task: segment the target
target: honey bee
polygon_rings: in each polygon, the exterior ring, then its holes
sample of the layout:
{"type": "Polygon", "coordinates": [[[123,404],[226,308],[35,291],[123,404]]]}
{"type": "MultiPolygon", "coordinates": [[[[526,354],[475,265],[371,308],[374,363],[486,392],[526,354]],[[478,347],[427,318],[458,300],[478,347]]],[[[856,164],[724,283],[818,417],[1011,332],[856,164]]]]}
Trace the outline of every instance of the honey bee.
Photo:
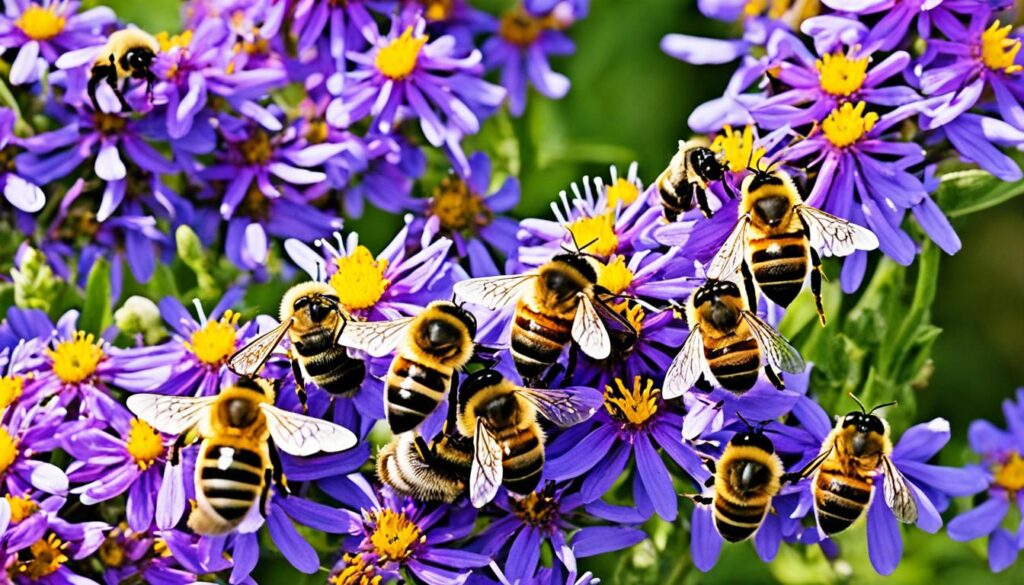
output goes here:
{"type": "Polygon", "coordinates": [[[679,397],[695,385],[714,382],[725,389],[742,394],[754,385],[762,365],[768,378],[778,389],[785,389],[780,372],[799,373],[805,369],[805,363],[797,350],[771,326],[750,310],[737,284],[727,280],[708,280],[692,293],[686,306],[686,314],[690,332],[680,351],[671,364],[666,375],[664,397],[668,399],[679,397]]]}
{"type": "Polygon", "coordinates": [[[329,422],[280,409],[274,406],[275,389],[268,380],[241,378],[235,385],[224,388],[216,396],[200,397],[136,394],[127,398],[127,406],[134,414],[160,432],[179,437],[171,456],[171,464],[177,464],[178,450],[183,444],[187,433],[193,429],[202,440],[196,464],[194,480],[197,504],[188,520],[189,527],[199,534],[212,535],[225,534],[235,529],[259,501],[260,509],[265,513],[271,481],[282,495],[288,494],[277,449],[296,456],[307,456],[319,452],[331,453],[344,451],[356,445],[358,439],[351,431],[329,422]]]}
{"type": "Polygon", "coordinates": [[[772,500],[780,491],[784,468],[771,440],[759,429],[734,434],[717,462],[710,460],[705,462],[713,475],[704,486],[714,488],[712,497],[693,496],[693,500],[699,504],[712,505],[715,528],[723,538],[730,542],[741,542],[754,536],[771,509],[772,500]]]}
{"type": "Polygon", "coordinates": [[[376,357],[383,357],[398,349],[386,376],[385,410],[388,423],[393,433],[398,434],[413,430],[442,402],[452,387],[457,371],[465,366],[474,353],[477,324],[473,314],[452,302],[436,301],[427,306],[418,316],[385,321],[367,322],[349,322],[341,333],[339,341],[342,345],[363,350],[376,357]]]}
{"type": "Polygon", "coordinates": [[[427,443],[415,430],[397,435],[378,452],[376,464],[378,478],[398,492],[422,501],[453,502],[466,492],[473,455],[471,440],[458,434],[450,432],[452,428],[447,427],[438,440],[427,443]]]}
{"type": "Polygon", "coordinates": [[[96,95],[99,84],[104,81],[112,88],[120,103],[123,112],[132,111],[119,86],[119,80],[130,78],[146,80],[147,95],[152,97],[152,88],[157,78],[150,68],[160,49],[158,42],[151,34],[139,29],[130,28],[117,31],[111,34],[92,66],[87,88],[89,96],[96,111],[100,111],[96,95]]]}
{"type": "Polygon", "coordinates": [[[668,166],[657,179],[656,183],[664,210],[664,216],[670,222],[674,222],[684,212],[693,209],[695,202],[705,216],[710,218],[713,213],[708,203],[707,194],[709,182],[722,180],[725,168],[720,156],[710,149],[693,141],[679,141],[679,147],[668,166]]]}
{"type": "Polygon", "coordinates": [[[555,362],[571,338],[585,354],[598,361],[608,358],[612,349],[612,341],[603,319],[615,322],[623,329],[636,334],[635,329],[620,315],[606,306],[599,296],[608,293],[596,285],[600,261],[581,253],[566,253],[558,255],[534,271],[519,275],[474,278],[455,283],[454,290],[457,298],[495,310],[516,302],[511,338],[511,349],[517,371],[531,384],[555,362]]]}
{"type": "Polygon", "coordinates": [[[893,446],[889,426],[885,419],[873,414],[876,410],[896,404],[892,402],[876,406],[869,411],[851,394],[861,410],[849,413],[839,421],[823,443],[820,454],[798,473],[784,476],[784,481],[797,481],[811,475],[816,519],[821,530],[828,535],[836,534],[851,526],[867,509],[873,497],[875,480],[880,473],[884,475],[884,495],[886,503],[898,520],[904,523],[916,522],[918,515],[917,505],[903,476],[891,460],[893,446]]]}
{"type": "Polygon", "coordinates": [[[728,279],[741,272],[749,298],[753,300],[753,283],[778,306],[787,307],[802,289],[809,273],[811,288],[821,323],[826,323],[821,298],[821,263],[819,252],[833,256],[846,256],[857,250],[872,250],[878,247],[877,237],[869,230],[804,204],[799,191],[791,176],[783,170],[767,171],[756,170],[743,180],[738,222],[726,241],[709,265],[707,273],[710,278],[728,279]]]}
{"type": "Polygon", "coordinates": [[[341,306],[336,292],[331,285],[316,280],[292,286],[283,297],[280,306],[280,325],[256,338],[233,355],[228,362],[228,367],[239,376],[253,377],[266,362],[285,336],[289,337],[293,349],[289,352],[299,400],[306,411],[306,394],[304,380],[310,379],[332,396],[349,396],[359,389],[367,373],[364,360],[349,356],[347,349],[337,343],[339,335],[351,318],[341,306]]]}

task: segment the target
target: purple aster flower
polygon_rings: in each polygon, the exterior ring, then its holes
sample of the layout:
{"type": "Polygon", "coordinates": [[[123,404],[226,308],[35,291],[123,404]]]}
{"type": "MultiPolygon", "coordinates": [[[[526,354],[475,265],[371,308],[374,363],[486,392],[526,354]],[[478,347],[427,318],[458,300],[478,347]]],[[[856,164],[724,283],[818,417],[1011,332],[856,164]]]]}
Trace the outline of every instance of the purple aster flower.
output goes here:
{"type": "Polygon", "coordinates": [[[576,21],[584,18],[588,15],[590,0],[523,0],[523,6],[531,15],[540,16],[546,15],[555,19],[564,28],[576,21]]]}
{"type": "Polygon", "coordinates": [[[969,494],[985,492],[986,498],[975,498],[975,507],[951,520],[946,530],[951,539],[964,542],[987,536],[988,564],[993,572],[1000,572],[1014,564],[1020,551],[1024,546],[1021,530],[1007,526],[1007,517],[1014,505],[1019,509],[1024,509],[1024,410],[1024,389],[1017,389],[1016,400],[1004,400],[1003,409],[1007,430],[1000,429],[987,420],[975,420],[969,427],[968,436],[971,448],[980,458],[980,462],[966,466],[964,472],[971,474],[972,481],[964,484],[976,487],[969,494]]]}
{"type": "Polygon", "coordinates": [[[390,32],[383,37],[373,22],[357,24],[371,46],[367,53],[349,52],[347,56],[355,65],[340,95],[328,108],[327,119],[333,125],[344,128],[369,116],[373,116],[372,128],[384,133],[391,133],[401,108],[407,107],[412,116],[420,118],[420,126],[428,142],[437,147],[445,145],[452,137],[478,133],[480,124],[478,111],[499,106],[505,96],[505,90],[481,79],[481,55],[476,49],[465,55],[457,54],[454,37],[442,36],[431,42],[425,33],[426,21],[421,17],[411,19],[397,15],[392,18],[390,32]]]}
{"type": "Polygon", "coordinates": [[[0,48],[18,50],[10,69],[10,80],[13,85],[33,83],[64,53],[86,46],[104,42],[100,34],[103,27],[117,21],[113,10],[105,6],[97,7],[78,13],[81,2],[65,0],[15,0],[6,4],[4,16],[0,16],[0,48]]]}
{"type": "Polygon", "coordinates": [[[496,576],[497,582],[478,573],[474,574],[467,583],[471,585],[479,585],[483,584],[492,585],[596,585],[602,581],[594,577],[589,571],[579,575],[578,570],[564,570],[560,567],[541,567],[532,578],[520,579],[511,582],[498,565],[492,561],[489,566],[490,571],[496,576]]]}
{"type": "Polygon", "coordinates": [[[20,141],[14,134],[14,127],[16,120],[16,114],[8,108],[0,108],[0,187],[7,202],[15,208],[23,212],[34,213],[42,209],[46,200],[42,190],[34,183],[19,175],[13,163],[17,154],[20,141]]]}
{"type": "Polygon", "coordinates": [[[94,581],[73,572],[67,565],[70,561],[82,561],[97,551],[104,541],[104,532],[110,528],[105,522],[69,523],[53,515],[49,517],[49,524],[39,538],[20,553],[10,563],[8,570],[12,583],[18,585],[36,584],[51,585],[97,585],[94,581]]]}
{"type": "Polygon", "coordinates": [[[62,424],[66,414],[65,409],[51,405],[44,407],[32,403],[6,411],[0,430],[0,478],[6,493],[12,496],[30,496],[42,493],[58,496],[62,503],[68,492],[68,479],[63,470],[39,457],[61,446],[55,437],[55,432],[62,424]]]}
{"type": "Polygon", "coordinates": [[[315,47],[318,53],[329,57],[333,71],[328,80],[328,89],[335,94],[340,92],[346,81],[346,54],[351,51],[358,51],[364,48],[367,42],[360,30],[360,26],[372,25],[373,19],[368,9],[375,3],[361,0],[338,3],[328,3],[311,0],[300,0],[295,2],[293,31],[297,38],[296,49],[299,54],[315,47]]]}
{"type": "Polygon", "coordinates": [[[194,571],[187,569],[185,565],[195,566],[200,562],[194,546],[190,547],[188,558],[180,560],[183,547],[177,547],[172,551],[166,540],[176,538],[174,534],[166,533],[166,539],[158,534],[134,531],[123,523],[109,531],[96,553],[96,558],[103,564],[103,580],[108,585],[116,585],[132,579],[139,579],[148,583],[160,583],[164,585],[186,585],[196,582],[198,575],[194,571]]]}

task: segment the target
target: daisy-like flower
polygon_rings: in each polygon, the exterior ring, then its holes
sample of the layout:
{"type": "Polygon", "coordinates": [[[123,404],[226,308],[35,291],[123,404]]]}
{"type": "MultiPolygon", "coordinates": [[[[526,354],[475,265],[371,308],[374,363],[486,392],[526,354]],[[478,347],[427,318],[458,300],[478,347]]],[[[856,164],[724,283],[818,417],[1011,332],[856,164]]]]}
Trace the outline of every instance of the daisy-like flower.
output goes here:
{"type": "Polygon", "coordinates": [[[372,127],[383,133],[392,132],[400,108],[407,106],[412,115],[419,118],[421,128],[428,142],[438,148],[456,138],[479,131],[481,111],[498,106],[505,97],[505,90],[481,79],[482,65],[479,51],[474,50],[465,55],[457,54],[455,38],[443,36],[431,41],[425,32],[426,22],[422,17],[408,18],[402,15],[392,17],[390,32],[383,36],[373,21],[357,24],[371,47],[367,53],[349,52],[348,58],[357,68],[350,73],[340,96],[331,103],[327,112],[327,120],[333,125],[345,128],[369,116],[373,117],[372,127]]]}
{"type": "MultiPolygon", "coordinates": [[[[0,426],[0,477],[5,493],[15,496],[32,496],[40,492],[61,497],[61,503],[68,492],[68,479],[63,470],[39,457],[61,446],[54,432],[61,426],[66,415],[65,409],[49,405],[44,408],[36,404],[20,408],[9,409],[5,414],[4,421],[0,426]]],[[[8,500],[8,509],[15,505],[8,500]]]]}
{"type": "Polygon", "coordinates": [[[0,108],[0,187],[7,202],[19,211],[30,213],[38,212],[44,206],[46,199],[41,189],[33,182],[19,175],[14,162],[19,150],[18,145],[20,141],[14,134],[14,127],[16,119],[16,114],[8,108],[0,108]]]}
{"type": "MultiPolygon", "coordinates": [[[[183,547],[177,547],[173,552],[164,538],[149,532],[138,532],[130,529],[124,522],[108,531],[105,539],[96,552],[96,557],[103,566],[103,578],[107,585],[116,585],[132,579],[139,579],[148,583],[160,583],[166,585],[185,585],[196,582],[198,575],[184,566],[197,566],[200,561],[196,550],[188,550],[189,554],[186,558],[181,553],[183,547]]],[[[174,538],[173,534],[167,538],[174,538]]]]}
{"type": "Polygon", "coordinates": [[[104,26],[112,24],[117,20],[114,12],[107,6],[97,7],[78,13],[81,2],[72,0],[19,0],[7,4],[4,15],[0,16],[0,48],[18,50],[10,69],[10,80],[13,85],[33,83],[65,52],[102,42],[101,31],[104,26]]]}
{"type": "Polygon", "coordinates": [[[97,585],[95,581],[77,574],[67,565],[73,562],[77,564],[97,551],[104,541],[104,532],[110,528],[105,522],[70,523],[51,515],[48,527],[38,539],[5,563],[12,583],[19,585],[37,584],[50,585],[97,585]]]}
{"type": "Polygon", "coordinates": [[[971,493],[985,492],[986,498],[975,498],[976,504],[974,508],[953,518],[947,526],[948,535],[955,540],[964,542],[987,536],[988,563],[993,572],[1003,571],[1015,562],[1024,544],[1020,538],[1020,532],[1006,521],[1013,507],[1024,509],[1024,423],[1024,389],[1017,389],[1016,401],[1007,400],[1002,404],[1007,430],[1000,429],[987,420],[976,420],[969,426],[968,437],[971,448],[980,458],[980,462],[966,466],[966,472],[981,480],[970,482],[976,488],[971,493]]]}
{"type": "Polygon", "coordinates": [[[346,54],[351,51],[357,51],[363,48],[366,42],[359,28],[374,21],[368,9],[374,6],[373,2],[358,0],[341,3],[326,3],[313,0],[301,0],[295,3],[294,12],[294,33],[297,37],[296,49],[300,54],[315,47],[318,53],[322,52],[329,56],[333,71],[328,80],[328,89],[337,95],[345,84],[346,54]]]}

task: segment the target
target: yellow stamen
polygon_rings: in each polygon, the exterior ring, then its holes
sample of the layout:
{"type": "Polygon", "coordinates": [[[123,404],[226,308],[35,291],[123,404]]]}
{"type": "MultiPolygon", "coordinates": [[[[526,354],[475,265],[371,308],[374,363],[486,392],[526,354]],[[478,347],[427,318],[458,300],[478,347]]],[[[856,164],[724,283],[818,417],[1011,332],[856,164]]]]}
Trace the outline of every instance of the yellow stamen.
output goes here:
{"type": "Polygon", "coordinates": [[[994,471],[994,484],[1001,487],[1014,494],[1024,489],[1024,461],[1018,453],[1014,452],[1007,461],[998,466],[994,471]]]}
{"type": "Polygon", "coordinates": [[[329,128],[325,120],[321,119],[309,120],[308,128],[305,134],[306,140],[312,144],[320,144],[326,142],[329,136],[329,128]]]}
{"type": "Polygon", "coordinates": [[[375,528],[370,536],[370,541],[375,551],[383,562],[392,561],[401,562],[407,558],[416,544],[424,541],[425,537],[421,535],[420,528],[403,513],[387,509],[368,513],[375,528]]]}
{"type": "Polygon", "coordinates": [[[38,580],[56,572],[68,559],[64,552],[68,544],[61,541],[56,535],[51,533],[46,539],[41,539],[30,546],[29,552],[33,558],[20,564],[18,571],[26,576],[31,580],[38,580]]]}
{"type": "Polygon", "coordinates": [[[856,59],[849,58],[841,52],[832,54],[826,54],[815,64],[818,71],[822,90],[832,95],[846,97],[860,90],[866,78],[868,63],[868,57],[856,59]]]}
{"type": "Polygon", "coordinates": [[[375,67],[385,76],[393,80],[401,80],[406,78],[415,70],[422,47],[427,43],[428,39],[426,35],[413,38],[413,27],[409,26],[401,35],[379,50],[375,60],[375,67]]]}
{"type": "Polygon", "coordinates": [[[228,309],[219,320],[209,320],[191,335],[190,342],[183,343],[185,347],[196,356],[199,361],[209,366],[218,367],[224,364],[229,357],[235,352],[237,339],[237,325],[240,315],[228,309]]]}
{"type": "Polygon", "coordinates": [[[568,227],[576,243],[581,246],[589,244],[584,251],[601,257],[608,257],[616,251],[618,244],[618,237],[614,230],[614,219],[611,212],[593,217],[584,217],[571,223],[568,227]]]}
{"type": "Polygon", "coordinates": [[[342,560],[346,565],[337,573],[329,578],[328,582],[334,585],[380,585],[382,582],[382,576],[376,574],[376,566],[367,561],[362,553],[354,555],[345,553],[342,560]]]}
{"type": "Polygon", "coordinates": [[[639,376],[635,376],[632,387],[627,388],[620,378],[615,378],[615,386],[606,385],[604,404],[605,408],[612,417],[619,421],[637,426],[641,426],[657,413],[660,394],[660,389],[654,388],[654,380],[649,378],[645,381],[639,376]]]}
{"type": "Polygon", "coordinates": [[[238,150],[246,164],[262,166],[269,162],[273,154],[273,148],[270,137],[267,133],[258,129],[256,129],[251,132],[249,137],[237,145],[238,150]]]}
{"type": "Polygon", "coordinates": [[[542,527],[548,526],[556,514],[558,509],[557,503],[553,497],[543,492],[534,491],[522,498],[511,500],[513,512],[526,523],[533,526],[542,527]]]}
{"type": "Polygon", "coordinates": [[[997,19],[982,35],[982,60],[987,67],[993,70],[1011,74],[1021,71],[1024,67],[1015,63],[1016,57],[1021,48],[1021,40],[1007,38],[1013,28],[1011,24],[1001,27],[1001,22],[997,19]]]}
{"type": "Polygon", "coordinates": [[[605,264],[601,266],[598,276],[597,284],[614,294],[619,294],[626,290],[632,282],[634,274],[627,266],[624,257],[620,255],[616,255],[605,264]]]}
{"type": "Polygon", "coordinates": [[[34,513],[39,510],[39,505],[28,496],[13,496],[8,494],[4,496],[8,503],[11,513],[10,523],[16,525],[23,521],[34,513]]]}
{"type": "Polygon", "coordinates": [[[105,357],[101,345],[102,341],[98,343],[94,335],[79,331],[70,340],[59,343],[55,348],[45,351],[52,361],[52,369],[59,379],[66,384],[75,384],[83,382],[94,374],[99,363],[105,357]]]}
{"type": "Polygon", "coordinates": [[[45,41],[56,36],[62,32],[66,24],[66,18],[57,14],[58,8],[63,7],[61,3],[55,2],[48,7],[44,7],[37,4],[30,4],[14,24],[28,37],[37,41],[45,41]]]}
{"type": "Polygon", "coordinates": [[[552,17],[535,18],[528,13],[523,6],[519,5],[505,13],[500,21],[499,35],[510,43],[522,47],[526,47],[532,45],[544,30],[553,27],[552,17]]]}
{"type": "MultiPolygon", "coordinates": [[[[794,29],[804,20],[820,13],[820,0],[799,0],[795,3],[791,0],[750,0],[744,5],[743,18],[750,18],[759,16],[767,12],[767,16],[773,20],[783,20],[794,4],[798,4],[799,12],[793,15],[795,22],[790,22],[791,26],[795,24],[794,29]]],[[[785,20],[794,20],[790,18],[785,20]]]]}
{"type": "Polygon", "coordinates": [[[424,17],[430,22],[444,21],[450,17],[454,8],[454,0],[421,0],[421,3],[424,7],[424,17]]]}
{"type": "Polygon", "coordinates": [[[124,549],[119,541],[119,533],[116,529],[108,535],[97,551],[97,555],[99,559],[105,566],[115,568],[120,567],[123,563],[125,558],[124,549]]]}
{"type": "Polygon", "coordinates": [[[643,327],[643,323],[646,314],[642,306],[638,304],[632,304],[628,301],[626,301],[615,307],[616,311],[621,314],[637,333],[641,332],[643,327]]]}
{"type": "Polygon", "coordinates": [[[8,407],[21,397],[23,391],[24,377],[17,375],[0,377],[0,411],[8,407]]]}
{"type": "Polygon", "coordinates": [[[159,45],[162,52],[167,52],[174,48],[187,48],[191,43],[193,34],[193,30],[186,30],[181,33],[172,36],[168,32],[164,31],[159,32],[155,37],[159,45]]]}
{"type": "Polygon", "coordinates": [[[491,223],[493,215],[484,203],[483,199],[477,194],[471,193],[466,183],[454,175],[449,175],[442,179],[434,191],[431,203],[431,212],[438,217],[443,228],[452,232],[460,232],[467,229],[483,227],[491,223]]]}
{"type": "Polygon", "coordinates": [[[615,208],[620,201],[624,207],[636,201],[640,193],[639,187],[634,183],[626,180],[622,178],[618,178],[613,184],[609,186],[606,193],[608,208],[615,208]]]}
{"type": "Polygon", "coordinates": [[[152,426],[140,419],[132,419],[130,423],[131,427],[128,434],[127,443],[127,450],[141,470],[145,470],[155,463],[157,459],[164,454],[165,448],[162,437],[152,426]]]}
{"type": "Polygon", "coordinates": [[[841,148],[854,144],[862,138],[865,134],[871,130],[880,117],[874,112],[863,113],[867,104],[860,102],[855,106],[850,103],[845,103],[838,109],[832,111],[822,123],[822,129],[827,139],[834,145],[841,148]]]}
{"type": "Polygon", "coordinates": [[[390,285],[390,280],[383,277],[388,265],[388,261],[384,259],[376,260],[367,248],[360,245],[350,255],[335,259],[337,270],[332,276],[329,283],[336,291],[342,305],[348,310],[368,309],[374,306],[390,285]]]}
{"type": "Polygon", "coordinates": [[[764,148],[754,148],[755,141],[752,126],[747,126],[740,132],[735,130],[730,126],[726,125],[723,129],[723,133],[716,136],[710,147],[715,152],[722,153],[724,160],[732,172],[741,172],[749,166],[756,168],[759,161],[767,153],[764,148]]]}

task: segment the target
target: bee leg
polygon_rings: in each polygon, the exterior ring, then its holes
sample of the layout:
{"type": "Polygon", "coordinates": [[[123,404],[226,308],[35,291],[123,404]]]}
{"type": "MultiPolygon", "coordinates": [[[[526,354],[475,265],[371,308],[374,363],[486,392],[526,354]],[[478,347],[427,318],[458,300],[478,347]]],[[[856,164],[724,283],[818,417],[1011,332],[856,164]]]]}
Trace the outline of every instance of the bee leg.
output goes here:
{"type": "Polygon", "coordinates": [[[715,477],[711,475],[704,483],[704,487],[705,487],[709,488],[714,486],[715,481],[715,477]]]}
{"type": "Polygon", "coordinates": [[[714,460],[709,457],[703,460],[704,464],[710,473],[715,474],[716,472],[716,464],[714,460]]]}
{"type": "Polygon", "coordinates": [[[781,376],[781,374],[775,372],[773,368],[769,365],[765,365],[765,371],[767,376],[770,382],[779,390],[784,390],[785,386],[781,376]]]}
{"type": "Polygon", "coordinates": [[[109,67],[104,65],[96,65],[91,71],[87,87],[87,92],[94,108],[97,112],[101,111],[96,95],[97,90],[100,82],[106,80],[109,74],[109,67]]]}
{"type": "Polygon", "coordinates": [[[564,386],[569,384],[574,374],[578,359],[578,347],[573,343],[570,347],[568,361],[562,381],[562,385],[564,386]]]}
{"type": "Polygon", "coordinates": [[[171,447],[169,461],[172,466],[177,466],[180,462],[180,451],[184,448],[186,440],[186,434],[180,434],[171,447]]]}
{"type": "Polygon", "coordinates": [[[293,375],[295,382],[295,390],[299,401],[301,405],[303,414],[308,414],[307,395],[305,388],[304,379],[298,360],[293,358],[291,360],[291,364],[293,375]]]}
{"type": "Polygon", "coordinates": [[[697,504],[702,505],[711,505],[713,502],[713,498],[697,494],[683,494],[684,497],[688,498],[697,504]]]}
{"type": "Polygon", "coordinates": [[[816,250],[811,249],[810,253],[812,264],[812,271],[810,276],[811,286],[811,290],[814,297],[817,311],[821,325],[824,326],[826,322],[826,319],[821,296],[821,287],[822,281],[821,260],[816,250]]]}
{"type": "Polygon", "coordinates": [[[153,96],[153,87],[156,82],[156,76],[152,71],[147,69],[145,72],[144,76],[146,80],[146,94],[149,101],[152,102],[153,96]]]}
{"type": "Polygon", "coordinates": [[[704,392],[709,393],[713,391],[713,386],[706,378],[702,373],[701,375],[695,383],[694,387],[704,392]]]}
{"type": "Polygon", "coordinates": [[[291,492],[283,475],[283,467],[281,462],[279,453],[275,445],[271,442],[268,449],[270,454],[272,475],[272,479],[278,493],[284,497],[290,496],[291,492]]]}
{"type": "Polygon", "coordinates": [[[747,261],[745,259],[741,264],[741,272],[748,306],[751,311],[756,312],[757,310],[757,300],[753,277],[747,261]]]}
{"type": "Polygon", "coordinates": [[[706,189],[694,184],[693,186],[694,192],[694,196],[701,211],[706,218],[711,218],[713,214],[709,206],[706,189]]]}
{"type": "Polygon", "coordinates": [[[273,472],[271,468],[267,468],[264,472],[264,485],[260,495],[259,508],[262,513],[265,517],[269,515],[269,493],[273,472]]]}

